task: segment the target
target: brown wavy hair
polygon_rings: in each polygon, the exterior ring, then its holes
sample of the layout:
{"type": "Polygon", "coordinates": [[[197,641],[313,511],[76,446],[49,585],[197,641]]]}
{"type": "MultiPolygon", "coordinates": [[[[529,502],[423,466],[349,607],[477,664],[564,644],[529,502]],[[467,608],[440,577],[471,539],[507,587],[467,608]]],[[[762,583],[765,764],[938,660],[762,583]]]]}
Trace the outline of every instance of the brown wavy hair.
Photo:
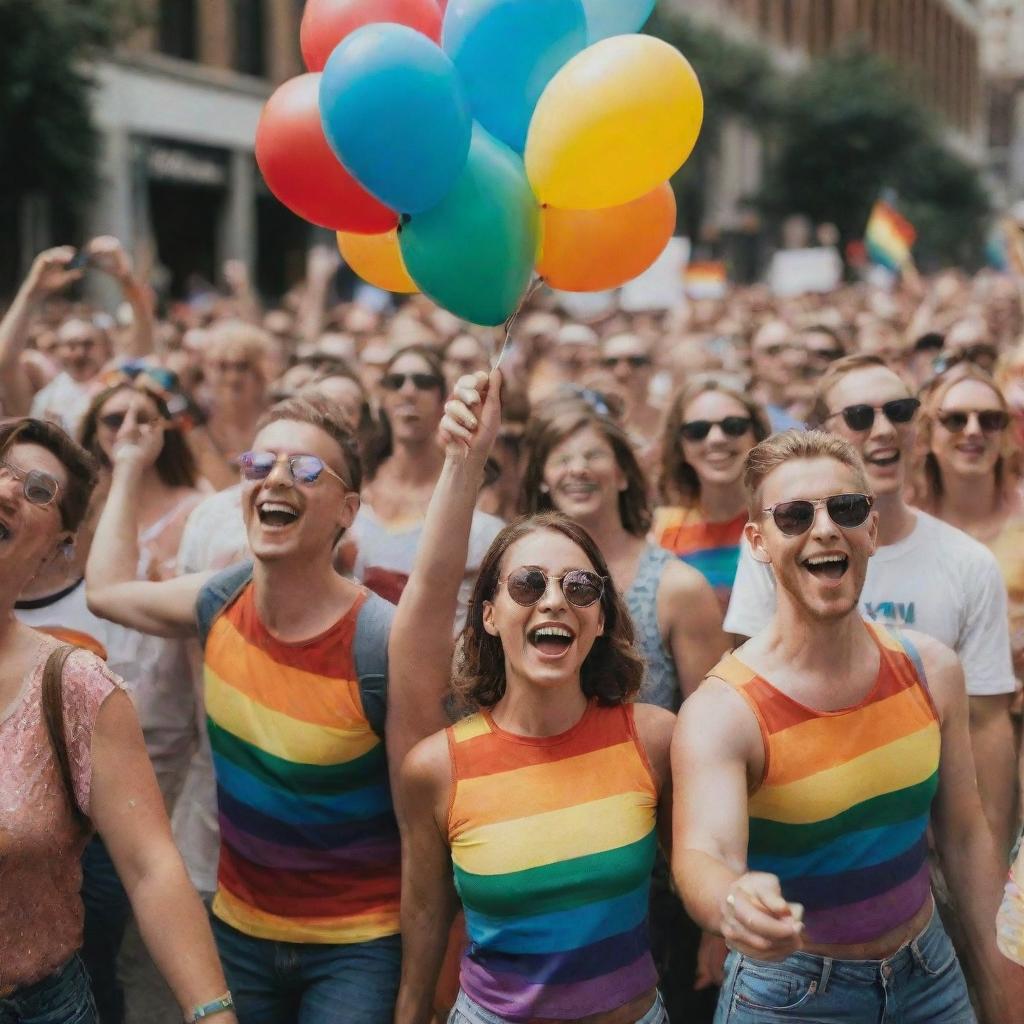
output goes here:
{"type": "Polygon", "coordinates": [[[733,399],[742,405],[751,419],[755,442],[760,443],[772,433],[768,418],[763,408],[747,394],[716,378],[702,378],[683,386],[675,395],[666,416],[661,445],[661,464],[658,486],[659,499],[666,505],[681,504],[687,507],[695,506],[699,502],[701,486],[697,472],[685,459],[680,442],[680,433],[687,406],[704,393],[717,392],[733,399]]]}
{"type": "Polygon", "coordinates": [[[452,689],[469,708],[491,708],[500,701],[506,690],[505,656],[500,638],[489,634],[483,624],[484,604],[494,600],[504,555],[517,541],[536,532],[548,530],[562,533],[582,550],[598,574],[607,578],[600,606],[604,615],[604,633],[596,639],[581,668],[580,678],[582,693],[608,707],[631,700],[639,690],[644,672],[644,663],[634,644],[634,628],[624,601],[615,588],[607,565],[598,547],[583,528],[559,512],[546,512],[516,520],[499,533],[482,561],[469,608],[467,623],[460,637],[452,689]]]}
{"type": "Polygon", "coordinates": [[[522,483],[521,508],[526,515],[555,510],[550,493],[542,488],[545,465],[553,450],[569,437],[588,427],[593,427],[611,446],[618,468],[625,476],[627,488],[619,494],[619,512],[622,525],[632,535],[645,538],[652,521],[647,481],[628,436],[618,424],[597,412],[589,403],[581,399],[561,400],[554,410],[536,416],[528,423],[525,434],[527,461],[522,483]]]}

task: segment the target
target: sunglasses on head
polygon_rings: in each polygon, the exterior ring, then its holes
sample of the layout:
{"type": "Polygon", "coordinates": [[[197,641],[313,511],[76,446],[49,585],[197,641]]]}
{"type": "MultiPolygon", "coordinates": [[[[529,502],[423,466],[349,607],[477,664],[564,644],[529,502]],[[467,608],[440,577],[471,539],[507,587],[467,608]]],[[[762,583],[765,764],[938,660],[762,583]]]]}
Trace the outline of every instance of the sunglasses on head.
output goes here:
{"type": "Polygon", "coordinates": [[[817,507],[824,506],[833,523],[843,529],[853,529],[861,526],[866,522],[875,499],[868,495],[856,493],[845,493],[815,500],[795,500],[783,502],[762,510],[762,515],[771,515],[778,530],[786,536],[795,537],[807,532],[813,524],[817,507]]]}
{"type": "Polygon", "coordinates": [[[651,365],[652,360],[649,356],[637,354],[635,355],[613,356],[606,356],[602,358],[601,363],[604,368],[613,368],[619,364],[624,363],[635,369],[640,369],[651,365]]]}
{"type": "Polygon", "coordinates": [[[699,420],[685,422],[680,426],[679,433],[685,439],[691,441],[700,441],[706,439],[713,426],[719,426],[723,433],[730,437],[736,438],[744,436],[752,427],[752,419],[748,416],[729,416],[719,421],[699,420]]]}
{"type": "Polygon", "coordinates": [[[849,429],[860,432],[873,428],[877,412],[881,411],[892,424],[906,424],[912,420],[921,404],[918,399],[908,397],[887,402],[879,406],[860,404],[851,405],[829,415],[826,419],[842,416],[849,429]]]}
{"type": "Polygon", "coordinates": [[[388,373],[381,379],[381,385],[385,390],[398,391],[403,388],[407,380],[411,380],[416,389],[422,391],[437,390],[443,387],[443,379],[437,375],[426,373],[388,373]]]}
{"type": "Polygon", "coordinates": [[[239,456],[238,463],[243,477],[250,481],[264,481],[281,461],[285,463],[294,482],[301,485],[311,486],[317,483],[323,473],[335,478],[348,490],[350,489],[345,480],[328,466],[317,456],[308,454],[280,455],[270,452],[261,452],[249,451],[239,456]]]}
{"type": "Polygon", "coordinates": [[[967,427],[971,417],[976,417],[980,428],[983,433],[990,434],[1000,433],[1008,426],[1010,419],[1009,414],[1001,410],[965,411],[951,410],[937,414],[937,419],[948,432],[955,434],[962,433],[967,427]]]}
{"type": "Polygon", "coordinates": [[[556,579],[560,582],[563,594],[567,602],[577,608],[586,608],[600,600],[603,594],[606,578],[588,570],[578,569],[571,570],[559,576],[549,576],[539,567],[525,566],[513,570],[504,578],[497,581],[498,586],[504,585],[510,597],[519,605],[527,607],[537,604],[546,593],[548,581],[556,579]]]}
{"type": "Polygon", "coordinates": [[[46,506],[54,502],[58,495],[60,488],[58,481],[51,475],[41,470],[34,469],[26,471],[5,460],[0,460],[0,475],[5,473],[21,482],[24,496],[29,503],[39,506],[46,506]]]}

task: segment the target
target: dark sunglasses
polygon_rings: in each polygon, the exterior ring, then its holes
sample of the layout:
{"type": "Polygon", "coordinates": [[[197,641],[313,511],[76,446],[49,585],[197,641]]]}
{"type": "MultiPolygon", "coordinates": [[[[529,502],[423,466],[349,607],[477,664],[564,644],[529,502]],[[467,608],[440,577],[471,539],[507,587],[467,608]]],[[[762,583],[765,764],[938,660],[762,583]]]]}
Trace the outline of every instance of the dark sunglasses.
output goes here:
{"type": "Polygon", "coordinates": [[[850,405],[826,417],[826,421],[841,415],[849,429],[860,432],[873,428],[877,412],[881,411],[892,424],[905,424],[910,422],[914,417],[921,404],[917,398],[905,398],[887,402],[878,407],[865,404],[850,405]]]}
{"type": "Polygon", "coordinates": [[[651,365],[652,361],[650,357],[645,355],[629,355],[627,356],[607,356],[602,358],[601,363],[605,368],[613,368],[621,363],[627,363],[631,368],[640,369],[651,365]]]}
{"type": "MultiPolygon", "coordinates": [[[[125,412],[113,412],[99,416],[99,422],[108,429],[115,432],[121,429],[127,415],[125,412]]],[[[159,421],[157,418],[149,418],[136,416],[136,423],[141,427],[149,426],[159,421]]]]}
{"type": "Polygon", "coordinates": [[[816,500],[797,500],[782,502],[762,510],[762,515],[771,514],[777,527],[785,536],[792,537],[798,536],[809,530],[814,521],[816,509],[824,505],[833,523],[843,529],[853,529],[861,526],[866,522],[874,501],[874,497],[857,493],[847,493],[816,500]]]}
{"type": "Polygon", "coordinates": [[[1006,429],[1010,420],[1009,414],[1001,410],[963,411],[950,411],[939,413],[937,417],[944,429],[953,434],[959,434],[966,430],[971,416],[976,416],[979,426],[983,433],[990,434],[1000,433],[1006,429]]]}
{"type": "Polygon", "coordinates": [[[519,605],[527,607],[537,604],[545,594],[549,580],[555,579],[560,581],[563,594],[568,603],[578,608],[589,607],[602,598],[606,578],[587,570],[575,569],[558,576],[548,576],[540,567],[526,566],[514,570],[506,577],[497,581],[498,585],[504,584],[510,597],[519,605]]]}
{"type": "Polygon", "coordinates": [[[397,392],[403,388],[407,380],[411,380],[416,389],[421,391],[438,390],[444,387],[443,379],[436,375],[425,373],[387,373],[381,380],[381,385],[385,390],[397,392]]]}
{"type": "Polygon", "coordinates": [[[239,456],[237,461],[243,477],[251,482],[265,480],[280,461],[284,461],[288,467],[292,480],[297,484],[309,486],[314,485],[325,472],[336,479],[349,491],[347,482],[315,455],[301,454],[288,456],[267,452],[259,452],[249,451],[239,456]]]}
{"type": "Polygon", "coordinates": [[[60,486],[53,476],[43,471],[34,469],[26,471],[3,459],[0,463],[0,475],[6,472],[22,483],[23,494],[29,503],[39,506],[46,506],[54,502],[59,492],[60,486]]]}
{"type": "Polygon", "coordinates": [[[697,420],[684,423],[679,428],[680,435],[688,441],[702,441],[708,436],[713,426],[719,426],[723,433],[730,437],[736,438],[744,436],[752,427],[752,421],[751,417],[735,416],[729,416],[719,421],[697,420]]]}

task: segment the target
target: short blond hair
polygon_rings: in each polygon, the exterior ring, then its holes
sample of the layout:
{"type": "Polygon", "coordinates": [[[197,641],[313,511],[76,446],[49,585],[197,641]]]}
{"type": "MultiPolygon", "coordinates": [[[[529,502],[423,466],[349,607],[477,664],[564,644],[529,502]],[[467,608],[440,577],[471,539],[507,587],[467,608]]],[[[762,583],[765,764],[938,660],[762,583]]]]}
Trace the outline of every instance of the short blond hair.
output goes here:
{"type": "Polygon", "coordinates": [[[901,380],[903,379],[896,369],[879,356],[865,353],[858,353],[839,358],[831,363],[818,380],[815,387],[813,407],[809,418],[812,426],[822,425],[832,412],[827,405],[827,397],[831,390],[847,375],[864,369],[881,368],[889,371],[901,380]]]}
{"type": "Polygon", "coordinates": [[[764,481],[779,466],[792,460],[827,458],[832,459],[852,469],[857,478],[857,486],[864,494],[871,494],[864,467],[860,457],[855,448],[847,441],[839,436],[816,430],[805,430],[792,429],[771,436],[755,445],[747,454],[744,470],[744,484],[747,492],[750,517],[755,520],[763,510],[761,494],[764,481]]]}

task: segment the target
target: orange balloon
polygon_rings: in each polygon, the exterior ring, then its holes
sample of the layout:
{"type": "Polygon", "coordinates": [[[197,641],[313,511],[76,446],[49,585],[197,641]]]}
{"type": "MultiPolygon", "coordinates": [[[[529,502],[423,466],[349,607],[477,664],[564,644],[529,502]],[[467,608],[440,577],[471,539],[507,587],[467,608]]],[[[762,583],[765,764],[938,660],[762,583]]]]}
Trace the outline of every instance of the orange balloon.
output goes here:
{"type": "Polygon", "coordinates": [[[672,235],[676,224],[676,201],[670,185],[666,182],[644,196],[623,205],[595,210],[566,210],[549,207],[542,209],[542,243],[537,272],[551,288],[570,292],[601,291],[621,286],[647,269],[661,254],[672,235]]]}
{"type": "Polygon", "coordinates": [[[399,245],[397,229],[373,235],[342,232],[337,232],[337,240],[340,253],[347,264],[364,280],[374,286],[393,292],[410,294],[420,291],[406,269],[399,245]]]}

